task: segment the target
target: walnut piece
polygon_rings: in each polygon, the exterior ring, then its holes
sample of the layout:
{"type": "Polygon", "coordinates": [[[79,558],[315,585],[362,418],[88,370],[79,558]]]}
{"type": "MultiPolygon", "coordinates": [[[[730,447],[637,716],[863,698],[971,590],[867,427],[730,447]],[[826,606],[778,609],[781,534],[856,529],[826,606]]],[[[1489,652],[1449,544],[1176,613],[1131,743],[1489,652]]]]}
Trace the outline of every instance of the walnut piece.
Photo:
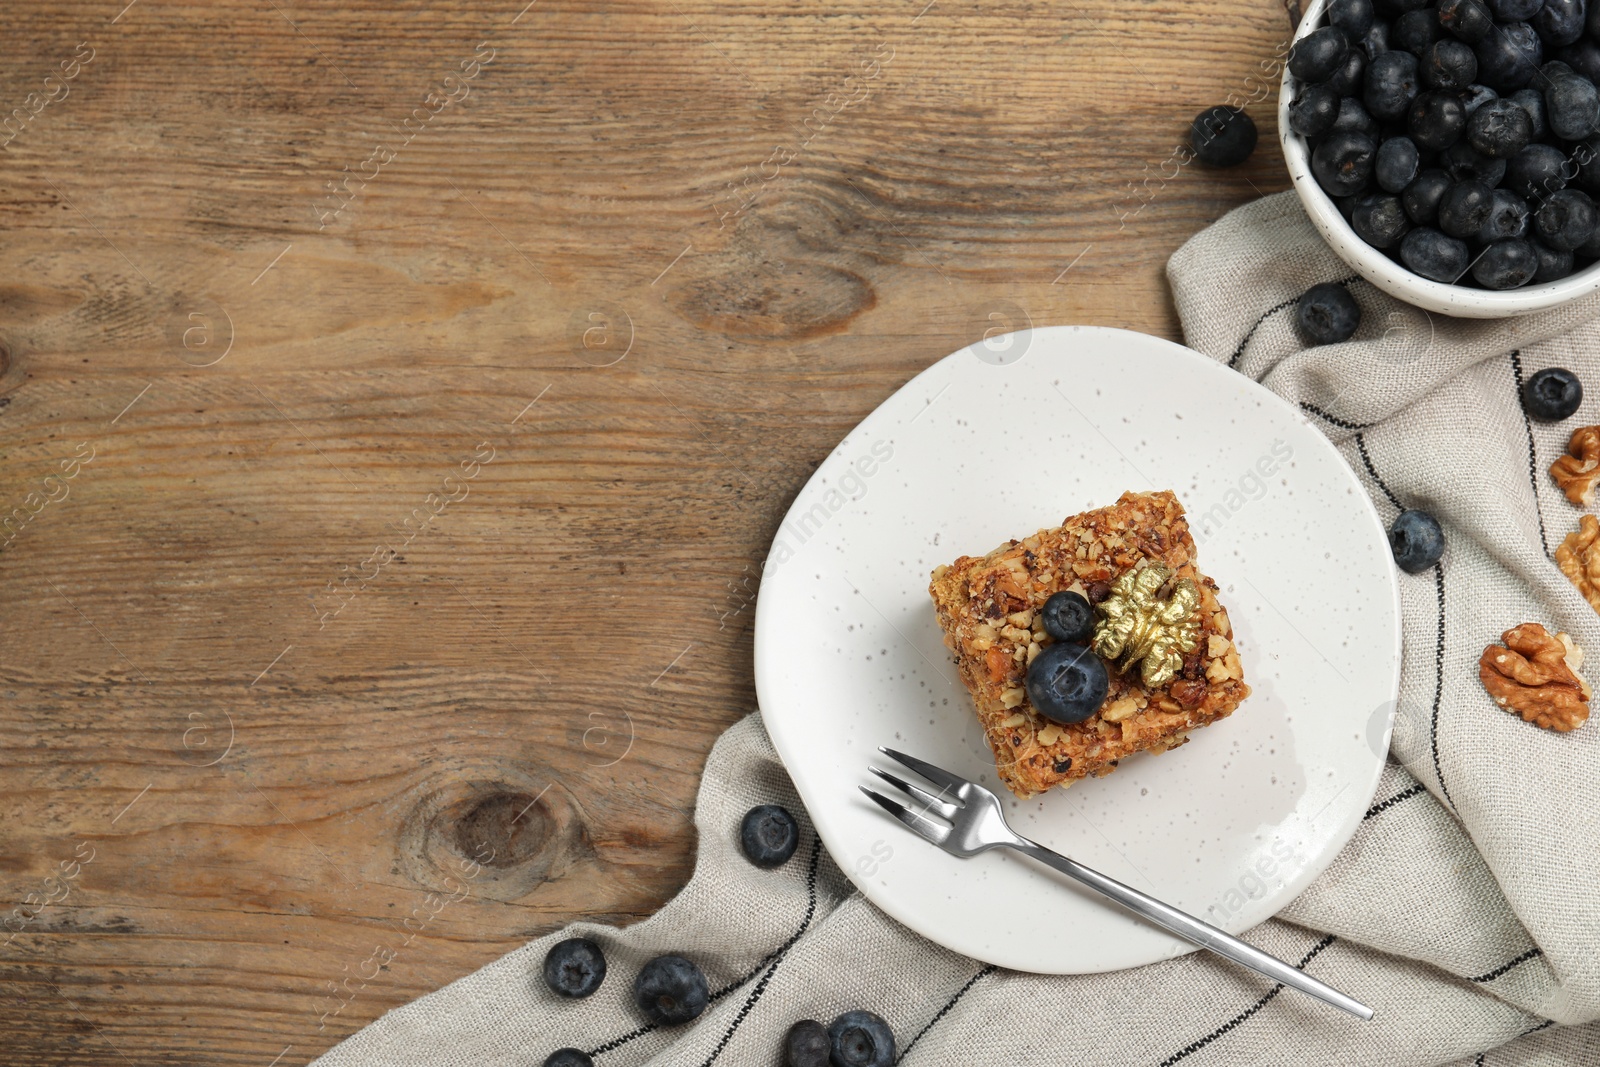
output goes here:
{"type": "Polygon", "coordinates": [[[1568,443],[1568,455],[1561,456],[1550,466],[1550,474],[1571,503],[1578,506],[1587,506],[1594,502],[1595,485],[1600,479],[1600,426],[1586,426],[1575,429],[1568,443]]]}
{"type": "Polygon", "coordinates": [[[1596,611],[1600,613],[1600,522],[1594,515],[1585,515],[1580,520],[1579,528],[1566,536],[1553,555],[1560,570],[1596,611]]]}
{"type": "Polygon", "coordinates": [[[1582,662],[1582,653],[1564,632],[1551,636],[1540,623],[1524,623],[1502,634],[1503,645],[1489,644],[1480,657],[1479,674],[1482,684],[1499,706],[1542,728],[1564,732],[1579,728],[1589,717],[1590,686],[1576,673],[1582,662]]]}
{"type": "Polygon", "coordinates": [[[1159,590],[1168,583],[1174,573],[1164,565],[1147,561],[1125,572],[1111,587],[1111,594],[1096,606],[1100,617],[1091,642],[1094,652],[1111,661],[1122,656],[1118,669],[1125,672],[1135,663],[1141,662],[1141,678],[1146,688],[1156,688],[1172,680],[1183,665],[1184,657],[1198,646],[1200,591],[1192,579],[1178,578],[1165,601],[1158,597],[1159,590]]]}

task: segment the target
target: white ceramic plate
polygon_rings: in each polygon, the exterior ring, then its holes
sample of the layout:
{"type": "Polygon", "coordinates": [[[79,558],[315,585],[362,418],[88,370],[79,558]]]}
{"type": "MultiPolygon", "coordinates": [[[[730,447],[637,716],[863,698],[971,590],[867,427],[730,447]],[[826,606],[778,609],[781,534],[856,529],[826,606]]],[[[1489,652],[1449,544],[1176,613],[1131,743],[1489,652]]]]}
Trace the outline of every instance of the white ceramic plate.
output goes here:
{"type": "Polygon", "coordinates": [[[1055,327],[1005,335],[956,352],[917,376],[862,422],[819,467],[778,531],[760,585],[755,634],[756,689],[769,731],[832,857],[869,899],[920,935],[983,961],[1036,973],[1085,973],[1132,967],[1193,949],[1009,851],[957,860],[911,834],[859,793],[879,744],[900,748],[996,789],[1017,831],[1234,933],[1275,914],[1332,860],[1369,807],[1387,749],[1401,661],[1398,592],[1383,526],[1358,480],[1329,442],[1291,406],[1243,376],[1172,342],[1113,328],[1055,327]],[[1201,568],[1218,582],[1253,694],[1229,719],[1195,732],[1190,743],[1168,754],[1132,756],[1111,775],[1019,802],[998,784],[991,755],[939,630],[927,591],[932,567],[1059,523],[1068,514],[1112,503],[1126,490],[1175,490],[1189,511],[1201,568]]]}

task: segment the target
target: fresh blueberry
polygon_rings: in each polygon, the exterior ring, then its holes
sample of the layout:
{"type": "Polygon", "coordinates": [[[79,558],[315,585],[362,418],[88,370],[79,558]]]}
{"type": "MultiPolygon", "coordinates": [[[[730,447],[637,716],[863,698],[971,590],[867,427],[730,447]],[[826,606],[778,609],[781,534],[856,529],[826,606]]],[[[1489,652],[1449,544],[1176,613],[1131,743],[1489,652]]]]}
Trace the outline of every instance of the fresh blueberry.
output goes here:
{"type": "Polygon", "coordinates": [[[1300,87],[1288,109],[1290,128],[1306,138],[1317,138],[1330,131],[1339,112],[1340,96],[1332,87],[1324,83],[1300,87]]]}
{"type": "Polygon", "coordinates": [[[1487,156],[1504,159],[1513,157],[1530,143],[1532,132],[1532,120],[1524,109],[1509,100],[1497,99],[1483,105],[1472,113],[1467,121],[1466,138],[1473,148],[1487,156]]]}
{"type": "Polygon", "coordinates": [[[1446,194],[1439,206],[1438,228],[1450,236],[1463,239],[1475,238],[1488,219],[1493,205],[1493,191],[1491,187],[1481,182],[1470,180],[1458,181],[1446,194]]]}
{"type": "Polygon", "coordinates": [[[799,828],[793,816],[780,805],[766,804],[751,808],[743,817],[740,828],[740,845],[747,859],[755,866],[768,869],[782,865],[794,854],[799,840],[799,828]]]}
{"type": "Polygon", "coordinates": [[[1537,283],[1551,282],[1565,277],[1572,272],[1574,264],[1574,253],[1570,251],[1560,251],[1549,248],[1540,241],[1534,240],[1532,244],[1539,264],[1532,279],[1537,283]]]}
{"type": "Polygon", "coordinates": [[[1492,187],[1500,185],[1508,168],[1508,160],[1488,156],[1479,152],[1466,140],[1461,140],[1451,146],[1442,153],[1439,161],[1444,170],[1457,180],[1471,180],[1480,181],[1492,187]]]}
{"type": "Polygon", "coordinates": [[[634,982],[634,999],[637,1006],[651,1022],[657,1025],[676,1025],[692,1021],[704,1011],[709,1001],[709,989],[704,975],[694,963],[677,955],[664,955],[652,959],[643,966],[634,982]]]}
{"type": "Polygon", "coordinates": [[[1054,594],[1047,599],[1041,610],[1041,623],[1046,632],[1057,641],[1085,643],[1093,631],[1095,620],[1093,608],[1085,597],[1073,591],[1063,591],[1054,594]]]}
{"type": "Polygon", "coordinates": [[[858,1010],[844,1013],[835,1019],[829,1028],[832,1064],[836,1067],[890,1067],[895,1061],[895,1042],[893,1034],[885,1020],[872,1012],[858,1010]]]}
{"type": "Polygon", "coordinates": [[[1445,38],[1432,44],[1424,54],[1420,66],[1422,80],[1431,88],[1450,90],[1464,89],[1475,81],[1477,74],[1477,60],[1473,49],[1464,42],[1454,38],[1445,38]]]}
{"type": "Polygon", "coordinates": [[[1600,192],[1600,134],[1588,138],[1572,147],[1570,159],[1573,168],[1566,173],[1572,183],[1593,192],[1600,192]]]}
{"type": "Polygon", "coordinates": [[[1482,106],[1499,98],[1499,94],[1493,89],[1480,83],[1474,83],[1457,92],[1465,112],[1469,117],[1482,106]]]}
{"type": "Polygon", "coordinates": [[[1458,140],[1466,126],[1466,111],[1456,93],[1437,90],[1421,92],[1411,103],[1407,113],[1408,130],[1413,140],[1420,148],[1439,150],[1447,148],[1458,140]]]}
{"type": "Polygon", "coordinates": [[[1385,249],[1397,246],[1411,225],[1399,197],[1389,193],[1370,193],[1359,198],[1353,208],[1350,221],[1353,229],[1366,243],[1376,248],[1385,249]]]}
{"type": "Polygon", "coordinates": [[[1474,44],[1488,37],[1494,28],[1493,14],[1481,0],[1441,0],[1436,9],[1438,20],[1443,28],[1452,35],[1469,44],[1474,44]]]}
{"type": "Polygon", "coordinates": [[[1378,185],[1387,192],[1398,194],[1402,192],[1420,173],[1420,154],[1414,142],[1405,136],[1390,137],[1380,144],[1376,158],[1374,172],[1378,185]]]}
{"type": "Polygon", "coordinates": [[[1331,0],[1327,7],[1327,23],[1342,29],[1350,40],[1359,40],[1372,25],[1374,20],[1374,12],[1372,0],[1331,0]]]}
{"type": "Polygon", "coordinates": [[[1524,237],[1528,233],[1530,212],[1527,201],[1509,190],[1501,188],[1492,191],[1490,208],[1487,218],[1475,238],[1479,243],[1488,244],[1498,241],[1524,237]]]}
{"type": "Polygon", "coordinates": [[[1569,370],[1557,367],[1540,370],[1527,379],[1522,390],[1526,410],[1531,417],[1544,421],[1559,421],[1568,418],[1577,411],[1582,401],[1583,391],[1581,383],[1577,376],[1569,370]]]}
{"type": "Polygon", "coordinates": [[[1385,21],[1376,21],[1359,40],[1359,47],[1367,56],[1369,61],[1391,50],[1389,24],[1385,21]]]}
{"type": "Polygon", "coordinates": [[[1600,45],[1585,37],[1570,45],[1561,47],[1557,52],[1557,58],[1569,64],[1574,72],[1600,85],[1600,45]]]}
{"type": "Polygon", "coordinates": [[[1353,336],[1360,323],[1360,308],[1344,286],[1333,283],[1321,283],[1310,288],[1298,299],[1296,311],[1296,320],[1303,338],[1312,345],[1323,345],[1343,342],[1353,336]]]}
{"type": "Polygon", "coordinates": [[[1524,22],[1511,22],[1497,27],[1495,31],[1475,44],[1481,82],[1503,94],[1528,86],[1543,59],[1542,43],[1532,27],[1524,22]]]}
{"type": "Polygon", "coordinates": [[[1408,12],[1430,7],[1434,0],[1383,0],[1383,6],[1397,16],[1408,12]]]}
{"type": "Polygon", "coordinates": [[[586,1053],[580,1050],[568,1047],[557,1050],[549,1055],[543,1062],[543,1067],[594,1067],[594,1060],[586,1053]]]}
{"type": "Polygon", "coordinates": [[[1566,184],[1565,157],[1559,149],[1551,145],[1537,143],[1529,145],[1509,161],[1502,184],[1505,189],[1528,200],[1540,202],[1547,196],[1563,188],[1566,184]]]}
{"type": "Polygon", "coordinates": [[[1551,79],[1544,89],[1547,122],[1552,133],[1563,140],[1575,141],[1585,139],[1600,128],[1600,93],[1592,82],[1575,73],[1551,79]]]}
{"type": "Polygon", "coordinates": [[[1333,202],[1343,218],[1348,222],[1352,216],[1355,205],[1359,198],[1357,195],[1352,195],[1333,198],[1333,202]]]}
{"type": "Polygon", "coordinates": [[[1241,110],[1223,106],[1214,106],[1201,112],[1191,123],[1191,142],[1199,161],[1210,166],[1225,167],[1237,165],[1247,159],[1257,144],[1258,134],[1253,120],[1241,110]]]}
{"type": "Polygon", "coordinates": [[[1425,8],[1404,13],[1393,23],[1391,40],[1396,48],[1403,49],[1420,58],[1431,45],[1443,37],[1444,32],[1432,10],[1425,8]]]}
{"type": "Polygon", "coordinates": [[[1370,181],[1376,153],[1376,145],[1372,137],[1356,132],[1335,130],[1320,142],[1312,153],[1312,172],[1319,185],[1331,196],[1344,196],[1363,191],[1370,181]]]}
{"type": "Polygon", "coordinates": [[[1404,115],[1420,89],[1419,63],[1417,57],[1406,51],[1390,51],[1371,61],[1366,70],[1362,100],[1368,113],[1376,119],[1392,121],[1404,115]]]}
{"type": "Polygon", "coordinates": [[[1547,47],[1558,47],[1576,42],[1584,33],[1587,0],[1545,0],[1530,20],[1534,28],[1547,47]]]}
{"type": "Polygon", "coordinates": [[[1401,244],[1401,261],[1412,271],[1425,278],[1447,284],[1454,284],[1466,270],[1469,263],[1468,247],[1465,242],[1449,236],[1432,227],[1419,227],[1406,235],[1401,244]]]}
{"type": "Polygon", "coordinates": [[[1364,74],[1369,60],[1363,49],[1352,47],[1336,72],[1324,83],[1342,95],[1360,94],[1364,82],[1364,74]]]}
{"type": "Polygon", "coordinates": [[[1538,11],[1545,0],[1488,0],[1489,6],[1496,20],[1501,22],[1524,21],[1538,11]]]}
{"type": "Polygon", "coordinates": [[[1442,556],[1445,545],[1443,531],[1436,519],[1426,512],[1418,510],[1405,510],[1395,519],[1389,530],[1389,540],[1397,566],[1409,573],[1417,573],[1434,565],[1442,556]]]}
{"type": "Polygon", "coordinates": [[[1402,203],[1409,218],[1418,226],[1431,226],[1436,223],[1439,205],[1445,195],[1454,184],[1454,180],[1443,169],[1431,168],[1422,171],[1402,192],[1402,203]]]}
{"type": "Polygon", "coordinates": [[[1483,287],[1493,290],[1508,290],[1524,285],[1533,278],[1538,268],[1538,257],[1532,242],[1521,239],[1506,239],[1490,243],[1473,263],[1472,275],[1483,287]]]}
{"type": "Polygon", "coordinates": [[[579,937],[564,940],[553,946],[546,955],[543,966],[544,981],[554,993],[567,998],[585,998],[594,993],[601,985],[607,972],[606,960],[599,945],[590,939],[579,937]]]}
{"type": "Polygon", "coordinates": [[[1357,132],[1377,140],[1380,130],[1380,124],[1366,110],[1359,99],[1353,96],[1346,96],[1340,102],[1340,109],[1333,126],[1333,131],[1357,132]]]}
{"type": "Polygon", "coordinates": [[[1507,98],[1528,112],[1532,124],[1533,142],[1539,142],[1548,134],[1548,127],[1543,95],[1536,89],[1530,87],[1516,91],[1507,98]]]}
{"type": "Polygon", "coordinates": [[[1299,40],[1292,47],[1287,60],[1289,71],[1300,81],[1313,83],[1326,81],[1339,69],[1350,46],[1349,39],[1342,30],[1334,26],[1322,26],[1299,40]]]}
{"type": "Polygon", "coordinates": [[[791,1026],[785,1038],[783,1067],[829,1067],[831,1044],[828,1028],[819,1022],[807,1019],[798,1021],[791,1026]]]}
{"type": "Polygon", "coordinates": [[[1557,59],[1547,61],[1540,66],[1538,83],[1544,85],[1558,77],[1574,75],[1573,69],[1569,64],[1557,59]]]}
{"type": "Polygon", "coordinates": [[[1045,647],[1034,659],[1027,672],[1025,686],[1029,698],[1036,711],[1054,722],[1069,724],[1083,721],[1096,713],[1106,696],[1109,686],[1109,676],[1103,661],[1086,647],[1071,642],[1056,642],[1045,647]]]}
{"type": "Polygon", "coordinates": [[[1539,206],[1534,215],[1535,230],[1540,240],[1556,250],[1574,250],[1589,240],[1600,221],[1594,201],[1586,193],[1570,188],[1555,192],[1539,206]]]}
{"type": "Polygon", "coordinates": [[[1587,260],[1600,258],[1600,226],[1588,241],[1573,250],[1574,258],[1582,257],[1587,260]]]}

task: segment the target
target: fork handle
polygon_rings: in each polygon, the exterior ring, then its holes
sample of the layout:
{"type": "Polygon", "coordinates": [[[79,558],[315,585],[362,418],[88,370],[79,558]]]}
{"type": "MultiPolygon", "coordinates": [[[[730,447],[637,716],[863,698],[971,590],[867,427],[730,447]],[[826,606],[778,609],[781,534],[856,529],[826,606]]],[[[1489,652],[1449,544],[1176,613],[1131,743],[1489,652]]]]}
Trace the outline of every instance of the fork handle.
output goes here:
{"type": "Polygon", "coordinates": [[[1365,1020],[1370,1020],[1374,1013],[1371,1008],[1306,974],[1301,970],[1244,942],[1205,922],[1034,842],[1019,838],[1012,848],[1045,864],[1118,903],[1141,918],[1153,923],[1183,939],[1251,969],[1282,984],[1299,990],[1365,1020]]]}

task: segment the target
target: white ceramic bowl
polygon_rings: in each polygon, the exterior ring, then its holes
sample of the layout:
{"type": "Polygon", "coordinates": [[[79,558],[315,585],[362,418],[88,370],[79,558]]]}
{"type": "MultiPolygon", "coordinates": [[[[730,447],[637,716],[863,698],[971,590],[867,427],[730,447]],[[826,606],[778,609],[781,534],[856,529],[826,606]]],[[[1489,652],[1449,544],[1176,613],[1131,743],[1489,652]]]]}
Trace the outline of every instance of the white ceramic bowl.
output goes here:
{"type": "MultiPolygon", "coordinates": [[[[1462,318],[1501,318],[1517,316],[1565,304],[1600,288],[1600,261],[1557,281],[1502,292],[1440,283],[1420,277],[1358,237],[1328,195],[1319,186],[1310,171],[1310,152],[1304,138],[1290,130],[1288,110],[1299,84],[1285,65],[1279,99],[1278,124],[1282,149],[1293,185],[1310,219],[1336,253],[1366,280],[1390,295],[1422,309],[1462,318]]],[[[1296,41],[1322,24],[1327,0],[1314,0],[1298,27],[1296,41]]]]}

